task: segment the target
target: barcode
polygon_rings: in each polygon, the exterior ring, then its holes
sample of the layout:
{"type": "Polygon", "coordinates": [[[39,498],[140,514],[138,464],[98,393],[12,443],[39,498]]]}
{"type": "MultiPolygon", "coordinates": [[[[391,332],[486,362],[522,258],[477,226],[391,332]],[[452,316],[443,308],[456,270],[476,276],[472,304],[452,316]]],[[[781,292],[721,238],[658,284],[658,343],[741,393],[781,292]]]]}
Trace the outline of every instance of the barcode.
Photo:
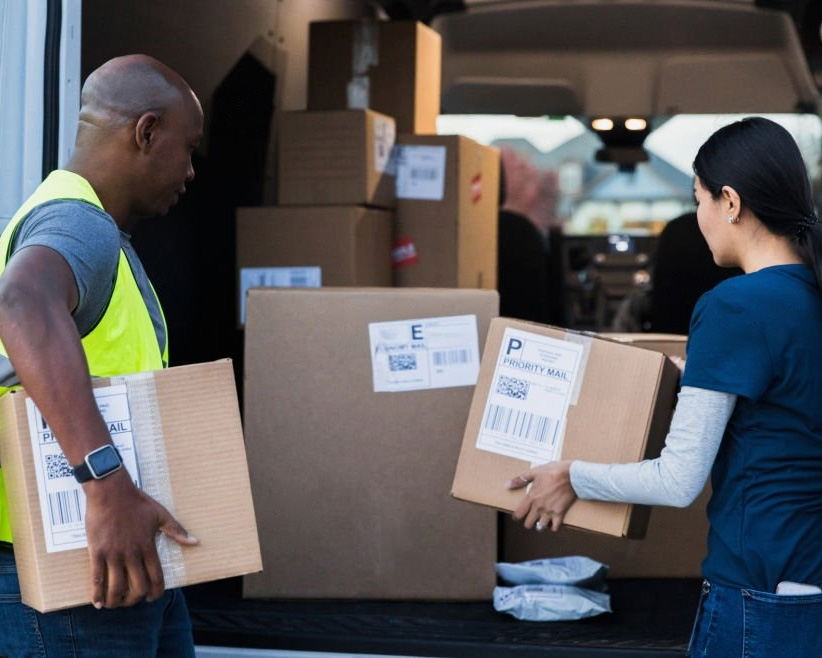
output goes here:
{"type": "Polygon", "coordinates": [[[471,349],[452,349],[454,350],[438,351],[432,353],[432,359],[435,366],[449,366],[465,364],[471,362],[471,349]]]}
{"type": "Polygon", "coordinates": [[[79,493],[76,489],[48,494],[48,499],[52,526],[65,525],[80,522],[83,520],[81,512],[79,493]]]}
{"type": "Polygon", "coordinates": [[[73,470],[65,457],[61,452],[54,454],[46,454],[44,463],[46,472],[46,476],[48,480],[64,478],[73,478],[73,470]]]}
{"type": "Polygon", "coordinates": [[[514,399],[523,400],[527,399],[530,386],[527,381],[512,377],[500,375],[497,382],[496,393],[510,397],[514,399]]]}
{"type": "Polygon", "coordinates": [[[389,371],[393,372],[413,370],[417,370],[417,362],[416,355],[412,353],[403,353],[399,354],[393,354],[388,356],[389,371]]]}
{"type": "Polygon", "coordinates": [[[558,423],[556,419],[498,405],[491,404],[488,407],[483,424],[484,428],[505,434],[509,436],[541,443],[548,443],[555,434],[558,423]]]}
{"type": "Polygon", "coordinates": [[[422,180],[431,181],[437,179],[438,173],[436,169],[426,168],[411,168],[409,171],[409,178],[416,180],[422,180]]]}

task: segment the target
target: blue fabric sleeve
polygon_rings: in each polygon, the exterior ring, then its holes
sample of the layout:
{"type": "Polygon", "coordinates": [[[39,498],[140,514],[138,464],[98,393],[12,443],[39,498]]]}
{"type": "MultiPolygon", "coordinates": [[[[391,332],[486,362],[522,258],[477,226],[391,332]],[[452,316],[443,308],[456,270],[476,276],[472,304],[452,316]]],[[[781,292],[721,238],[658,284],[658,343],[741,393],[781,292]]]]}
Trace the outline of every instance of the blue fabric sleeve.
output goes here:
{"type": "Polygon", "coordinates": [[[83,201],[71,200],[58,200],[45,203],[35,208],[21,223],[14,238],[12,253],[27,246],[45,246],[54,250],[64,258],[73,272],[78,291],[78,305],[73,311],[73,316],[81,336],[87,334],[93,327],[106,308],[112,292],[120,254],[120,233],[113,219],[99,208],[83,201]]]}
{"type": "Polygon", "coordinates": [[[761,328],[754,320],[754,304],[747,300],[745,288],[736,284],[729,285],[721,284],[701,297],[694,311],[687,346],[687,359],[681,385],[734,394],[757,401],[768,388],[773,378],[774,368],[768,349],[768,343],[761,328]]]}

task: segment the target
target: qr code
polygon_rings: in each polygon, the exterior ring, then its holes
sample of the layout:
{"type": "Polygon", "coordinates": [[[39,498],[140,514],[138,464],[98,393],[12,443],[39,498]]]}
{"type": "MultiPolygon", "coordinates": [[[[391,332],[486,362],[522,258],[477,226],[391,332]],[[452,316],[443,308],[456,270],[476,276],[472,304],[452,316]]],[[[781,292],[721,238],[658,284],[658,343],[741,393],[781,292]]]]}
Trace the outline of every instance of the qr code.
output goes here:
{"type": "Polygon", "coordinates": [[[45,456],[45,463],[47,479],[51,480],[68,477],[73,477],[73,471],[66,458],[63,454],[49,454],[45,456]]]}
{"type": "Polygon", "coordinates": [[[416,370],[417,368],[417,359],[415,354],[411,353],[404,354],[397,354],[389,355],[389,368],[390,372],[416,370]]]}
{"type": "Polygon", "coordinates": [[[523,400],[527,399],[529,388],[529,382],[511,377],[501,375],[498,380],[497,384],[496,393],[518,400],[523,400]]]}

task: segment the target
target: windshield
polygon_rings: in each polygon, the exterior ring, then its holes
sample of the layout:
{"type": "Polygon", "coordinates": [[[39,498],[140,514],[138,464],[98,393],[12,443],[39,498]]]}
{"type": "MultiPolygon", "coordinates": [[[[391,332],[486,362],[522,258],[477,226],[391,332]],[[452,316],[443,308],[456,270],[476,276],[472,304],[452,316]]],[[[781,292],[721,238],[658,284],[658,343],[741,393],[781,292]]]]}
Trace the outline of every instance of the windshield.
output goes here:
{"type": "MultiPolygon", "coordinates": [[[[506,207],[523,213],[545,231],[559,228],[565,235],[657,235],[669,220],[693,209],[691,164],[699,147],[716,129],[743,115],[678,115],[651,123],[657,126],[643,142],[650,159],[628,168],[596,161],[595,154],[602,145],[598,136],[581,121],[570,116],[535,118],[489,115],[440,115],[438,122],[439,134],[460,134],[500,149],[506,180],[506,207]]],[[[793,134],[804,156],[817,198],[820,185],[820,143],[822,139],[822,122],[819,116],[810,114],[778,114],[767,116],[783,125],[793,134]]]]}

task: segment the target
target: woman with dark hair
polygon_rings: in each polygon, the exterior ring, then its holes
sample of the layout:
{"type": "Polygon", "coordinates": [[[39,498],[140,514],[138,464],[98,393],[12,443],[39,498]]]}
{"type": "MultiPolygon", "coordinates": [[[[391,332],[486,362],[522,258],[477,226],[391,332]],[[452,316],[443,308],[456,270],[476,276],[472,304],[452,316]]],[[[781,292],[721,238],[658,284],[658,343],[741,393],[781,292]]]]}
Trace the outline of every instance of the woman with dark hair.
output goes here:
{"type": "Polygon", "coordinates": [[[689,656],[725,658],[762,656],[799,658],[822,655],[822,363],[822,236],[804,163],[796,143],[784,128],[765,118],[747,118],[719,129],[699,149],[694,164],[698,224],[718,266],[741,268],[745,274],[725,280],[701,297],[692,315],[681,392],[661,457],[632,464],[597,464],[585,462],[555,462],[531,469],[507,483],[512,489],[532,485],[513,515],[528,527],[559,529],[568,508],[578,498],[655,505],[687,506],[698,496],[710,472],[713,495],[708,507],[710,528],[702,594],[689,650],[689,656]]]}

